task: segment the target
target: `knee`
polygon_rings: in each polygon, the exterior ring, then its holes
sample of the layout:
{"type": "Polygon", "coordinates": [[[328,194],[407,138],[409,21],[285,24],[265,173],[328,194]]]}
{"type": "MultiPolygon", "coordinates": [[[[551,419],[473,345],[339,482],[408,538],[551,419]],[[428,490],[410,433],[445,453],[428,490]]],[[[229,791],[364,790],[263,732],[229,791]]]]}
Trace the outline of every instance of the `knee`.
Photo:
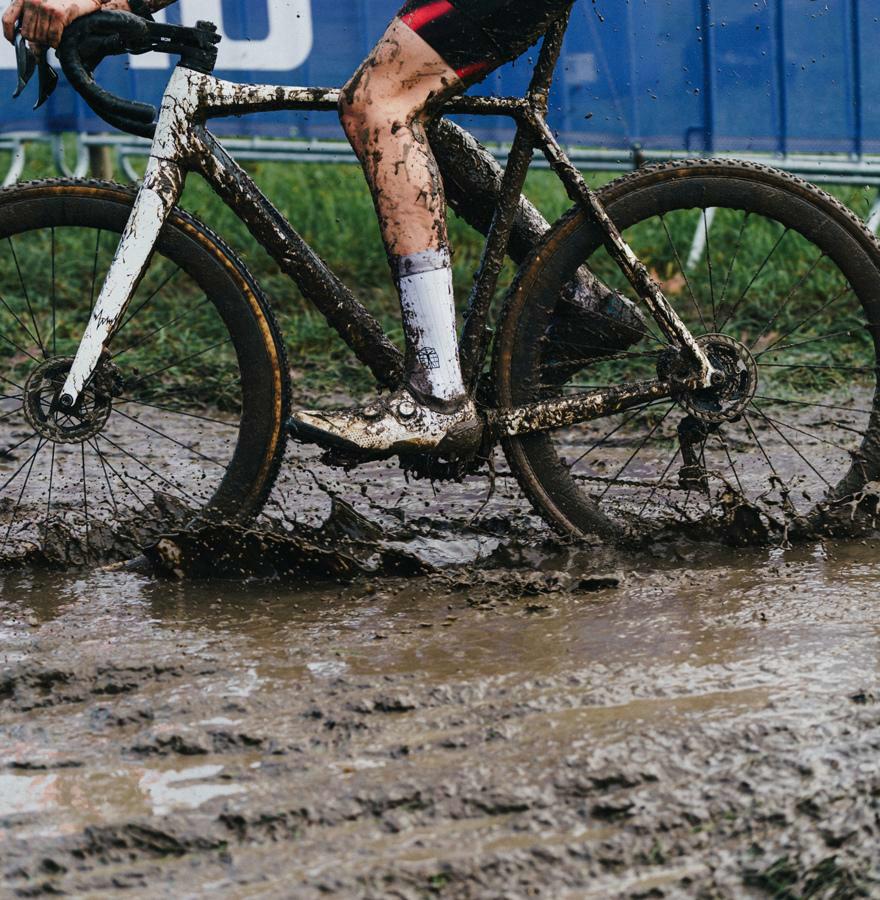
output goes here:
{"type": "Polygon", "coordinates": [[[339,119],[346,134],[356,149],[395,133],[402,128],[409,129],[421,120],[423,115],[422,105],[413,105],[404,98],[373,91],[361,84],[349,83],[341,92],[338,104],[339,119]]]}
{"type": "Polygon", "coordinates": [[[356,86],[349,82],[340,93],[338,104],[338,110],[339,120],[345,132],[350,139],[356,134],[364,118],[368,99],[356,86]]]}

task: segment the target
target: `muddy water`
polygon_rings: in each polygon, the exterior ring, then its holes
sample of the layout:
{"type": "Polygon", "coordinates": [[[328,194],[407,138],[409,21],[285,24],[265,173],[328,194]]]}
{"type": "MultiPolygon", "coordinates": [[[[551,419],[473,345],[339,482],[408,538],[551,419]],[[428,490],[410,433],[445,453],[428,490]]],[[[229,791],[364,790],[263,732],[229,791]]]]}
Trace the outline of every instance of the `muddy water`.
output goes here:
{"type": "Polygon", "coordinates": [[[759,552],[680,546],[657,556],[602,558],[598,563],[623,575],[619,588],[595,590],[596,558],[585,552],[531,550],[524,561],[542,577],[510,570],[399,580],[359,580],[349,585],[169,583],[127,573],[52,575],[23,571],[0,574],[0,896],[60,891],[89,896],[132,888],[138,896],[325,897],[466,897],[757,896],[880,896],[880,608],[880,546],[853,543],[759,552]]]}

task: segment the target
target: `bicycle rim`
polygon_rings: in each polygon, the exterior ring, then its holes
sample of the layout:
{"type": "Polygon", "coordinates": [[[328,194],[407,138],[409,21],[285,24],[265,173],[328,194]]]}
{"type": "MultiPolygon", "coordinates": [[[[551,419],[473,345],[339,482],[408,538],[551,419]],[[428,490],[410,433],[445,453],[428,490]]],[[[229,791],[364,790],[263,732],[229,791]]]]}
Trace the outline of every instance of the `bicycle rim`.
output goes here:
{"type": "Polygon", "coordinates": [[[249,518],[259,510],[274,479],[283,449],[287,396],[286,364],[271,314],[241,265],[202,225],[179,213],[162,235],[157,250],[101,366],[74,411],[65,414],[53,405],[99,292],[129,212],[134,193],[112,185],[55,184],[21,186],[0,199],[0,548],[0,560],[41,551],[64,561],[124,555],[163,531],[203,517],[249,518]]]}
{"type": "MultiPolygon", "coordinates": [[[[821,522],[845,528],[843,511],[858,506],[860,522],[871,527],[877,503],[866,496],[880,472],[880,418],[877,411],[880,280],[878,243],[848,210],[824,192],[791,177],[762,167],[724,162],[702,161],[653,167],[611,185],[602,193],[609,211],[641,260],[649,267],[678,312],[718,365],[727,367],[729,396],[693,393],[650,404],[569,429],[514,439],[506,445],[511,464],[527,494],[554,526],[570,534],[649,534],[669,524],[699,526],[741,541],[812,532],[821,522]]],[[[676,357],[654,323],[649,321],[628,350],[611,355],[585,334],[559,329],[560,299],[580,265],[585,263],[609,285],[632,298],[632,292],[602,247],[599,231],[576,213],[560,225],[513,295],[496,358],[496,373],[505,406],[670,375],[676,357]],[[584,363],[573,375],[570,363],[574,347],[584,363]]]]}

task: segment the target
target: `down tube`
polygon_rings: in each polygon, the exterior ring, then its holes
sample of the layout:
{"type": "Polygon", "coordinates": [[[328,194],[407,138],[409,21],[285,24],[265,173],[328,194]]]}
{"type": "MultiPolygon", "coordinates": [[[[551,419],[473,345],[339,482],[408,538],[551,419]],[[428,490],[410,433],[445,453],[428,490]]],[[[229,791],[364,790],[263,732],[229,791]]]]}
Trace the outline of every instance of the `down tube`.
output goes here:
{"type": "Polygon", "coordinates": [[[202,128],[195,131],[193,163],[217,194],[246,226],[253,237],[274,259],[282,271],[296,283],[305,297],[318,309],[363,364],[367,366],[381,385],[393,389],[399,387],[403,379],[403,354],[388,338],[375,318],[329,268],[268,199],[250,177],[229,155],[216,139],[202,128]]]}

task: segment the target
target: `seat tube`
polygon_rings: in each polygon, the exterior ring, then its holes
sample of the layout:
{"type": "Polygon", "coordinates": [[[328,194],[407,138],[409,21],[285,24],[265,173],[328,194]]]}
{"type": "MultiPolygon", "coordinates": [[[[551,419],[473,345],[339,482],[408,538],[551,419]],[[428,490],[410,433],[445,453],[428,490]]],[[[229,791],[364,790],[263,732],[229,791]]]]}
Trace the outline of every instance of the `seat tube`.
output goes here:
{"type": "Polygon", "coordinates": [[[156,244],[169,215],[179,200],[185,183],[186,171],[183,163],[186,158],[191,117],[198,105],[198,79],[189,77],[189,70],[177,68],[170,82],[164,98],[145,175],[128,221],[60,396],[59,403],[64,408],[72,408],[96,370],[106,346],[121,323],[125,313],[149,264],[156,244]]]}

